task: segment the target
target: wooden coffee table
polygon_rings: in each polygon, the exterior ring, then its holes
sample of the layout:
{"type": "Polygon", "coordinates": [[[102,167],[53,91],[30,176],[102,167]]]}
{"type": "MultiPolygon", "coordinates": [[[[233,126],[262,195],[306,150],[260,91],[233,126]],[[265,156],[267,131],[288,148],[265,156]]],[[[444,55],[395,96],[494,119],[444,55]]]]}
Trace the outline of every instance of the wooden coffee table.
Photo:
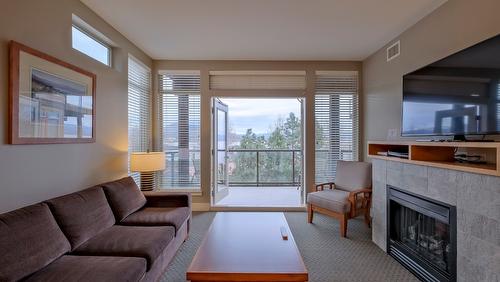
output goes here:
{"type": "Polygon", "coordinates": [[[202,281],[308,281],[308,273],[283,213],[267,212],[258,213],[250,212],[219,212],[215,217],[196,254],[187,271],[187,279],[193,282],[202,281]],[[282,234],[288,236],[287,241],[283,238],[282,234]]]}

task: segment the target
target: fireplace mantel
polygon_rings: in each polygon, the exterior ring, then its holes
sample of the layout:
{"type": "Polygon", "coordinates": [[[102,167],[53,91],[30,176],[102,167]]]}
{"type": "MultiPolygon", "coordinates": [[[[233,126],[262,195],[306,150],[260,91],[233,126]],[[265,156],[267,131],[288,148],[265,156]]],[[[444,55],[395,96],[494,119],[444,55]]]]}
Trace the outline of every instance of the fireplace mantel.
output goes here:
{"type": "Polygon", "coordinates": [[[387,252],[387,203],[386,186],[390,185],[415,194],[442,202],[456,207],[457,215],[457,281],[500,281],[500,269],[498,268],[500,255],[500,177],[423,165],[419,165],[388,159],[372,158],[373,166],[372,232],[372,241],[387,252]]]}

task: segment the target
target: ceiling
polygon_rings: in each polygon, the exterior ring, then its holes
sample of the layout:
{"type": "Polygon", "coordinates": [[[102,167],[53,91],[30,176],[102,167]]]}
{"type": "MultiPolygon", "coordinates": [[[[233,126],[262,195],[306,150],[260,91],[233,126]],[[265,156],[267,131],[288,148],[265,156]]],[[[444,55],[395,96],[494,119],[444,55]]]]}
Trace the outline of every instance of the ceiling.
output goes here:
{"type": "Polygon", "coordinates": [[[363,60],[445,2],[445,0],[203,0],[80,0],[141,49],[154,59],[189,60],[363,60]]]}

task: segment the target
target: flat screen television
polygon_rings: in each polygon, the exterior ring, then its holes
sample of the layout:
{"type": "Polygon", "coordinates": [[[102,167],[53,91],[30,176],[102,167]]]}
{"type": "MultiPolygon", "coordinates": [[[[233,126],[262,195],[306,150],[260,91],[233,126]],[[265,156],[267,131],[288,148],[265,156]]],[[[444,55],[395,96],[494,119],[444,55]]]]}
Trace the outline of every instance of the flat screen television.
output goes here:
{"type": "Polygon", "coordinates": [[[403,76],[402,136],[444,136],[453,135],[457,139],[463,139],[465,135],[484,135],[500,133],[500,34],[487,40],[449,56],[443,59],[403,76]]]}

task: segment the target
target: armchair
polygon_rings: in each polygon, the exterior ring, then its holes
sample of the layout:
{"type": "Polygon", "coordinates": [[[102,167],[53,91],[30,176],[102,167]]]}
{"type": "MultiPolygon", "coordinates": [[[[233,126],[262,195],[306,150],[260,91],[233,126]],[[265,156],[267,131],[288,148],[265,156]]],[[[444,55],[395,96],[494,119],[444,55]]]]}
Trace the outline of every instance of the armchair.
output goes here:
{"type": "Polygon", "coordinates": [[[319,184],[314,187],[316,191],[308,194],[307,199],[308,223],[312,223],[314,212],[318,212],[324,214],[334,217],[340,221],[340,232],[342,237],[346,237],[348,220],[364,214],[365,223],[370,227],[370,210],[372,189],[371,164],[364,162],[338,161],[337,164],[336,179],[335,183],[332,182],[319,184]]]}

